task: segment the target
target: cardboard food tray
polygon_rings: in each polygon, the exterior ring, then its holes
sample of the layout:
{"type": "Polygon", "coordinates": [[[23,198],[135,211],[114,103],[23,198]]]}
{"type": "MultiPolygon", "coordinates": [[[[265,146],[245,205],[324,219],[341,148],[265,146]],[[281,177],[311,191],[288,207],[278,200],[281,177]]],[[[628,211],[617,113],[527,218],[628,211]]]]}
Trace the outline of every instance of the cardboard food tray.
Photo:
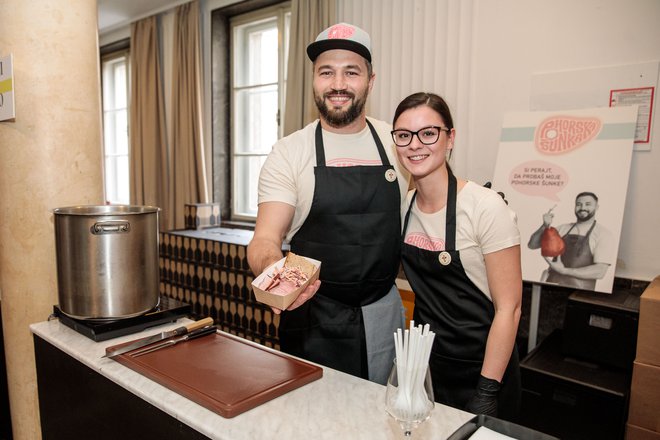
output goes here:
{"type": "Polygon", "coordinates": [[[173,391],[226,418],[230,418],[322,377],[324,371],[320,367],[265,348],[231,335],[217,333],[184,342],[137,357],[132,357],[130,352],[113,357],[113,359],[173,391]]]}
{"type": "Polygon", "coordinates": [[[252,281],[252,288],[257,301],[282,310],[286,310],[289,305],[291,305],[304,289],[311,283],[318,279],[320,270],[321,262],[312,258],[302,257],[315,266],[315,271],[309,279],[300,287],[294,291],[286,295],[273,293],[263,290],[259,287],[267,276],[272,273],[274,269],[283,267],[286,260],[286,256],[271,265],[267,268],[258,276],[252,281]]]}
{"type": "Polygon", "coordinates": [[[468,421],[452,434],[447,440],[467,440],[482,426],[504,435],[520,440],[560,440],[555,437],[518,425],[496,418],[481,414],[476,416],[468,421]]]}

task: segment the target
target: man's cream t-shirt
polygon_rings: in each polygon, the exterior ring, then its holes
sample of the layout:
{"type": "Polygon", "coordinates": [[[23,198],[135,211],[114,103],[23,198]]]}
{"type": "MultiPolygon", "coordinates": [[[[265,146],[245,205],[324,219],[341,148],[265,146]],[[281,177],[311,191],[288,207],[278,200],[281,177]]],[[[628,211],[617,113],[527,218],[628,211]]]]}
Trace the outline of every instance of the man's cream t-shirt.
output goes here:
{"type": "MultiPolygon", "coordinates": [[[[258,203],[277,201],[286,203],[296,207],[293,221],[285,240],[289,242],[293,236],[301,227],[310,211],[315,187],[314,167],[316,166],[315,133],[319,121],[316,120],[300,130],[278,141],[273,147],[261,170],[258,191],[258,203]]],[[[374,166],[381,165],[381,160],[368,125],[363,130],[354,134],[338,134],[323,130],[324,149],[327,166],[374,166]]],[[[369,118],[380,138],[390,162],[395,168],[402,201],[404,200],[408,187],[408,174],[398,163],[394,145],[390,136],[391,127],[388,123],[369,118]]]]}

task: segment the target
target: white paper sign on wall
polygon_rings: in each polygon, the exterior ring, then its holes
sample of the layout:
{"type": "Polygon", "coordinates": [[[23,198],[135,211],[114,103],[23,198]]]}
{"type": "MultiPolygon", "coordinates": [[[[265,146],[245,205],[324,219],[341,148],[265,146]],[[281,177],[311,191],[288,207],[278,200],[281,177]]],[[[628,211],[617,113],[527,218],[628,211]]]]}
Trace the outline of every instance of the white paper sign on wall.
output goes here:
{"type": "Polygon", "coordinates": [[[14,92],[13,83],[13,56],[11,54],[4,57],[0,57],[0,121],[15,120],[14,92]]]}

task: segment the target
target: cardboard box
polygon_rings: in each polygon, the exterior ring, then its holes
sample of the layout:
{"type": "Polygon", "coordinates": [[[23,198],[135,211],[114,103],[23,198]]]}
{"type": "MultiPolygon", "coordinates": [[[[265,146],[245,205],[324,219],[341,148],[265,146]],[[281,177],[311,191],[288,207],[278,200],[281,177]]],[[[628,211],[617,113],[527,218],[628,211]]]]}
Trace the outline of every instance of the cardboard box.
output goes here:
{"type": "Polygon", "coordinates": [[[259,302],[284,310],[293,302],[308,285],[318,279],[320,270],[321,262],[317,260],[305,257],[304,258],[315,266],[315,270],[313,274],[302,286],[288,294],[284,295],[263,290],[259,287],[268,276],[277,268],[279,269],[283,267],[286,260],[286,256],[264,270],[264,272],[254,279],[252,283],[252,288],[256,298],[259,302]]]}
{"type": "Polygon", "coordinates": [[[626,440],[660,440],[660,433],[658,432],[648,430],[632,424],[627,424],[626,429],[626,440]]]}
{"type": "Polygon", "coordinates": [[[635,361],[634,363],[629,410],[628,423],[652,431],[660,432],[660,367],[646,364],[635,361]]]}
{"type": "Polygon", "coordinates": [[[651,365],[660,366],[660,276],[657,276],[645,290],[640,299],[640,313],[638,331],[637,349],[635,362],[651,365]]]}

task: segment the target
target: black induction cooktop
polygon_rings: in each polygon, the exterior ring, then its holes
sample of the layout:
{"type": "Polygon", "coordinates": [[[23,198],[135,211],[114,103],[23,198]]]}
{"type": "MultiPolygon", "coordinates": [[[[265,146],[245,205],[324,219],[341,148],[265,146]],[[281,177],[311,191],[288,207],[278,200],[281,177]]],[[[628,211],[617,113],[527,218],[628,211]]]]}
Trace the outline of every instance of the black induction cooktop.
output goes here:
{"type": "Polygon", "coordinates": [[[191,305],[171,298],[167,296],[161,295],[158,306],[152,310],[142,315],[133,317],[113,320],[101,319],[75,319],[63,313],[57,304],[54,307],[54,312],[52,316],[57,317],[60,322],[81,334],[97,342],[139,332],[151,327],[174,321],[191,313],[191,305]]]}

